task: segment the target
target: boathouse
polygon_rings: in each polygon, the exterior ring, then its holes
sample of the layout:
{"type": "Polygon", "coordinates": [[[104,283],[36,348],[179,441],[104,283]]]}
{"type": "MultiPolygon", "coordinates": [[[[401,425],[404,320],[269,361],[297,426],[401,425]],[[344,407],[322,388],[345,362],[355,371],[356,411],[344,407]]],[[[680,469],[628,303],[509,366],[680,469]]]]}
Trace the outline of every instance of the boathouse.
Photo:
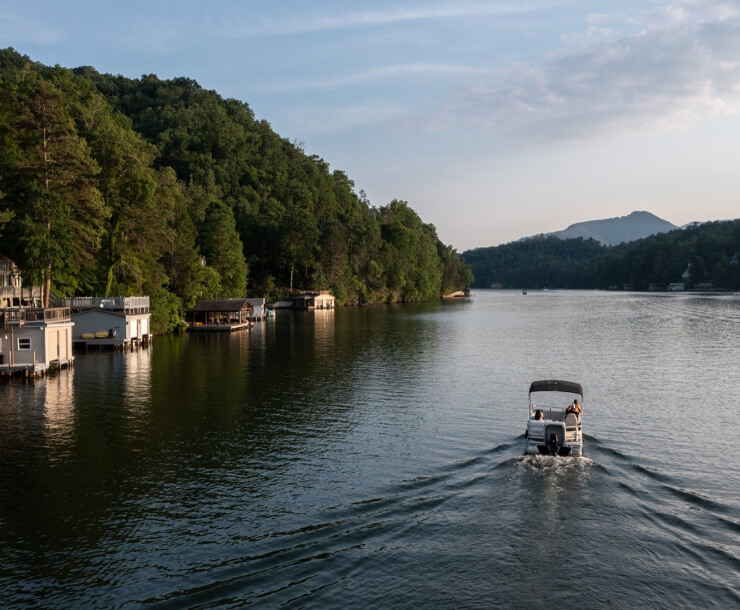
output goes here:
{"type": "Polygon", "coordinates": [[[293,297],[293,308],[306,310],[315,309],[334,309],[335,305],[335,297],[327,290],[321,290],[323,291],[306,293],[293,297]]]}
{"type": "Polygon", "coordinates": [[[265,319],[266,315],[266,307],[264,298],[251,298],[250,296],[247,300],[253,311],[251,316],[252,321],[260,321],[265,319]]]}
{"type": "Polygon", "coordinates": [[[150,300],[149,296],[128,297],[76,297],[63,301],[72,310],[72,318],[75,323],[73,340],[75,344],[86,348],[92,347],[132,348],[147,344],[151,339],[150,300]]]}
{"type": "Polygon", "coordinates": [[[72,330],[74,323],[71,318],[71,313],[68,307],[58,308],[8,308],[0,309],[0,375],[23,374],[27,376],[36,376],[45,374],[49,370],[70,366],[74,361],[73,351],[72,330]]]}
{"type": "Polygon", "coordinates": [[[199,300],[190,312],[188,330],[195,331],[231,331],[249,328],[254,311],[248,298],[233,298],[232,299],[210,300],[199,300]]]}

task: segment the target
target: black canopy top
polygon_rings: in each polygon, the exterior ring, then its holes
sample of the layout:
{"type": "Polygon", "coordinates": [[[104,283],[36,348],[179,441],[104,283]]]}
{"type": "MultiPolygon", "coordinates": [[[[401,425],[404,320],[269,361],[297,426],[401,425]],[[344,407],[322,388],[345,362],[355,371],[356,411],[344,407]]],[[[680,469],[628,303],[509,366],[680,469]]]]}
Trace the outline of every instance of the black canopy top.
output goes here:
{"type": "Polygon", "coordinates": [[[583,392],[582,387],[580,384],[573,382],[558,380],[542,380],[532,382],[528,393],[551,391],[563,392],[579,394],[583,400],[583,392]]]}

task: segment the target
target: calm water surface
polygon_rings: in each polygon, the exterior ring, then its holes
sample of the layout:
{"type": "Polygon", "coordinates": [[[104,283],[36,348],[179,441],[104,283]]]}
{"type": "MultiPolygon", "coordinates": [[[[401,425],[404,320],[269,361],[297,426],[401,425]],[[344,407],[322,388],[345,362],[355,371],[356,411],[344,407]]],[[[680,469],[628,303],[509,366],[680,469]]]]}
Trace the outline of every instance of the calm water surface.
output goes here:
{"type": "Polygon", "coordinates": [[[148,351],[79,355],[74,368],[34,383],[0,383],[0,607],[171,608],[256,607],[327,608],[497,608],[572,607],[734,608],[740,606],[740,300],[725,296],[483,292],[464,302],[298,313],[284,312],[248,333],[159,337],[148,351]],[[539,378],[565,378],[584,385],[585,459],[522,457],[529,382],[539,378]]]}

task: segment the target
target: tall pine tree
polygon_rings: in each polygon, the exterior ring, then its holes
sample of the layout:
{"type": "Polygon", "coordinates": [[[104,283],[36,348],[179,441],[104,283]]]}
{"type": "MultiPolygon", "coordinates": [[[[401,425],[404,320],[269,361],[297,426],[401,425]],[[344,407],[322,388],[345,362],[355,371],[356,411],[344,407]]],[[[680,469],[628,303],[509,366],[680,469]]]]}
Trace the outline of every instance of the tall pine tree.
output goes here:
{"type": "Polygon", "coordinates": [[[31,281],[40,282],[44,286],[43,305],[48,307],[52,278],[56,277],[64,292],[73,292],[76,287],[75,267],[90,263],[98,248],[107,211],[96,185],[96,177],[100,170],[83,138],[78,135],[73,116],[72,100],[64,92],[65,79],[72,79],[71,74],[60,71],[57,79],[43,79],[27,65],[18,73],[16,82],[4,83],[0,101],[8,117],[8,132],[14,146],[4,156],[0,174],[0,186],[14,215],[5,231],[12,256],[27,273],[31,281]]]}

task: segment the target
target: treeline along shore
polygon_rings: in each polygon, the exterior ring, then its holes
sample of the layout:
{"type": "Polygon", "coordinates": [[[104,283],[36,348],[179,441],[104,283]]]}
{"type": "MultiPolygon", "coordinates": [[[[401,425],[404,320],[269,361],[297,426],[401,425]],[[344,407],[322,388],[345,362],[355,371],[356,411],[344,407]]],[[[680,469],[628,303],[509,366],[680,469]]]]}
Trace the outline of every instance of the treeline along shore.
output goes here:
{"type": "Polygon", "coordinates": [[[155,332],[174,328],[197,299],[255,295],[277,300],[293,289],[331,289],[340,305],[429,300],[471,284],[471,269],[451,247],[440,242],[434,226],[423,222],[407,203],[398,199],[379,207],[373,206],[347,175],[274,132],[266,121],[256,119],[247,103],[222,97],[187,78],[161,80],[152,74],[138,79],[101,74],[91,67],[70,68],[44,66],[10,49],[0,51],[0,251],[16,261],[27,281],[42,284],[59,296],[147,294],[152,297],[152,322],[155,332]]]}
{"type": "Polygon", "coordinates": [[[694,223],[688,227],[613,246],[606,246],[593,239],[563,239],[553,236],[541,236],[497,246],[466,251],[461,255],[472,267],[475,278],[474,287],[575,289],[662,290],[740,290],[740,220],[694,223]]]}

